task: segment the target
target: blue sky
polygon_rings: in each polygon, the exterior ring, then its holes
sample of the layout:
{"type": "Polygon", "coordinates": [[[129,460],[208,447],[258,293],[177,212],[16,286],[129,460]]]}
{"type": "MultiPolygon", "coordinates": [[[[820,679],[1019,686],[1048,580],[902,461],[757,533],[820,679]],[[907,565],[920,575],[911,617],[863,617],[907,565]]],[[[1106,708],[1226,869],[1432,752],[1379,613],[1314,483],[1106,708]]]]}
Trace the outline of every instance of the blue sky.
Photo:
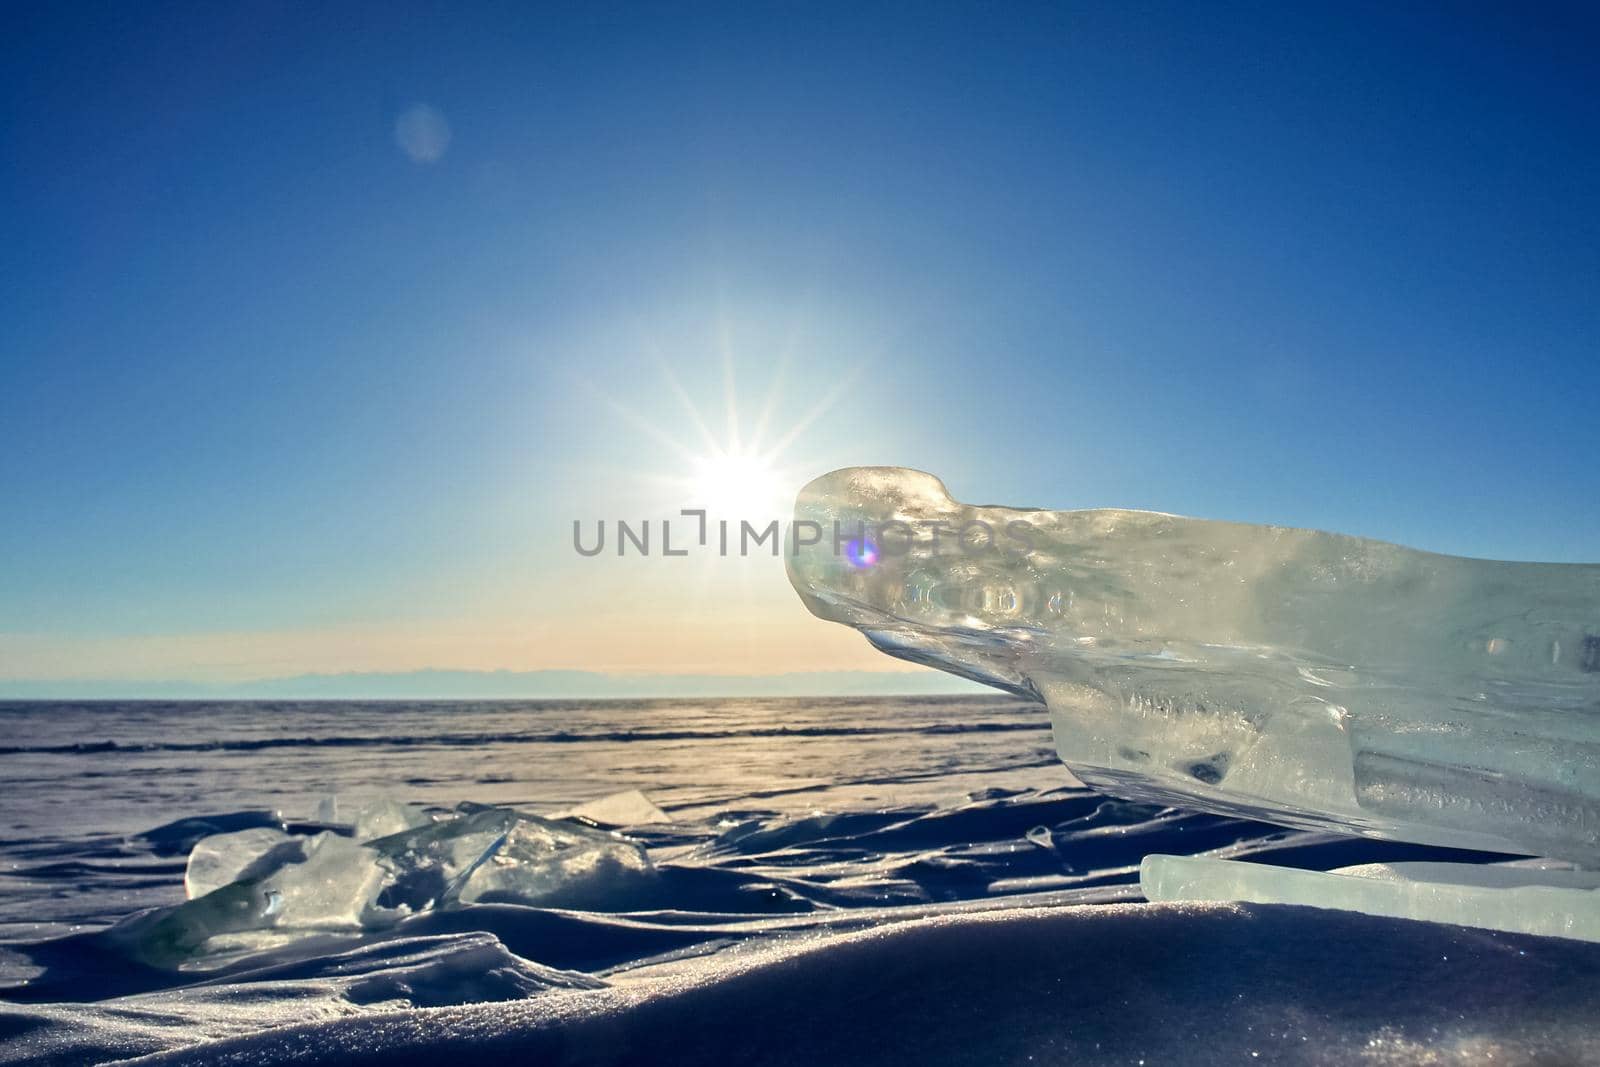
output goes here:
{"type": "Polygon", "coordinates": [[[938,472],[963,499],[1064,507],[1119,506],[1341,530],[1466,555],[1572,561],[1600,560],[1600,168],[1600,25],[1582,6],[1096,4],[1041,7],[456,5],[43,7],[9,13],[0,66],[0,427],[0,494],[0,678],[244,678],[347,669],[807,670],[877,663],[804,613],[774,568],[692,575],[574,558],[571,519],[648,513],[666,500],[646,477],[685,474],[663,436],[702,448],[673,382],[725,444],[729,394],[746,438],[770,392],[772,437],[805,423],[781,459],[796,480],[848,463],[896,463],[938,472]],[[438,158],[415,160],[396,139],[396,124],[421,106],[449,127],[438,158]]]}

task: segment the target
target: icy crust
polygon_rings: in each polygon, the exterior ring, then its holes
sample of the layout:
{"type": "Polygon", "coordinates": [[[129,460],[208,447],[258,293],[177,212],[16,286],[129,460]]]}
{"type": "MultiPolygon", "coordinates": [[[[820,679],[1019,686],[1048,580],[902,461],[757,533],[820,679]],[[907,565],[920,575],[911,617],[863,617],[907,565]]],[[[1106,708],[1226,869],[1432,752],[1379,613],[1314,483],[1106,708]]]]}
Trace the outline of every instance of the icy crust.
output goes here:
{"type": "Polygon", "coordinates": [[[801,490],[787,556],[791,581],[815,615],[858,628],[882,651],[1041,700],[1048,705],[1060,758],[1086,783],[1117,796],[1412,842],[1556,857],[1600,867],[1600,566],[1471,561],[1338,534],[1110,509],[1057,512],[959,504],[931,474],[895,468],[853,468],[826,474],[801,490]]]}

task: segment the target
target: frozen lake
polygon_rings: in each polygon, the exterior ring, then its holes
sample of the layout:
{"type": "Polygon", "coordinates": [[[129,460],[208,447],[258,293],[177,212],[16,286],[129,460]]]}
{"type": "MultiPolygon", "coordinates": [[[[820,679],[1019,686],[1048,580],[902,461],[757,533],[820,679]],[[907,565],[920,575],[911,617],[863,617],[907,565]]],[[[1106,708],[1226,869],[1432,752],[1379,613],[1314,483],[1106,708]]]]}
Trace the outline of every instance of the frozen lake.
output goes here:
{"type": "Polygon", "coordinates": [[[1145,905],[1138,894],[1137,865],[1146,852],[1211,853],[1316,869],[1396,859],[1473,859],[1477,854],[1347,838],[1110,800],[1079,786],[1056,760],[1043,708],[1001,697],[482,703],[15,704],[0,711],[0,1061],[79,1063],[155,1054],[200,1062],[423,1062],[443,1054],[522,1053],[549,1061],[1024,1062],[1032,1056],[1093,1062],[1410,1061],[1425,1055],[1446,1062],[1595,1056],[1600,946],[1294,908],[1145,905]],[[342,814],[378,796],[441,809],[467,800],[545,813],[626,789],[643,789],[674,821],[624,830],[647,847],[658,877],[611,910],[575,911],[488,903],[421,915],[381,933],[335,937],[211,969],[158,970],[125,958],[102,931],[136,910],[179,903],[187,848],[213,830],[266,824],[309,830],[330,793],[342,814]]]}

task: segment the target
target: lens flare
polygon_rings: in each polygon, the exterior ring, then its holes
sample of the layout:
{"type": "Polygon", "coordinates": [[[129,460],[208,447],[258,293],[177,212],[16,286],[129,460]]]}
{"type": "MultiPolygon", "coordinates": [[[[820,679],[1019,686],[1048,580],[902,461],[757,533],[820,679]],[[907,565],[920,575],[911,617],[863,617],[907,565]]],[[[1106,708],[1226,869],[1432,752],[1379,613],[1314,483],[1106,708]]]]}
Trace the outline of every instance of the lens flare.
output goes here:
{"type": "Polygon", "coordinates": [[[850,540],[845,547],[846,557],[852,566],[858,569],[870,568],[879,561],[879,552],[877,547],[870,539],[859,538],[850,540]]]}

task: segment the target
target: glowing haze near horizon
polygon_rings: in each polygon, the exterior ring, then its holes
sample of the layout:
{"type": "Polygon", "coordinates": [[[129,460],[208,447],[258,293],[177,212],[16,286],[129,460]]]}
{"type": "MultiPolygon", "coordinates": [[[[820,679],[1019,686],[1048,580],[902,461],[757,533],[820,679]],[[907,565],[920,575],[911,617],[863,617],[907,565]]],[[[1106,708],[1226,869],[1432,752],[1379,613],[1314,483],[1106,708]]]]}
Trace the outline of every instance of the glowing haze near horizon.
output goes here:
{"type": "Polygon", "coordinates": [[[698,7],[649,13],[602,8],[245,6],[11,11],[4,41],[0,251],[0,494],[0,679],[229,679],[433,668],[749,674],[894,666],[847,632],[808,617],[773,560],[579,558],[571,521],[658,519],[695,504],[779,514],[807,478],[837,466],[888,462],[938,472],[960,499],[1056,507],[1121,506],[1339,530],[1457,554],[1566,561],[1600,559],[1600,300],[1600,82],[1594,9],[1120,4],[955,9],[698,7]]]}

